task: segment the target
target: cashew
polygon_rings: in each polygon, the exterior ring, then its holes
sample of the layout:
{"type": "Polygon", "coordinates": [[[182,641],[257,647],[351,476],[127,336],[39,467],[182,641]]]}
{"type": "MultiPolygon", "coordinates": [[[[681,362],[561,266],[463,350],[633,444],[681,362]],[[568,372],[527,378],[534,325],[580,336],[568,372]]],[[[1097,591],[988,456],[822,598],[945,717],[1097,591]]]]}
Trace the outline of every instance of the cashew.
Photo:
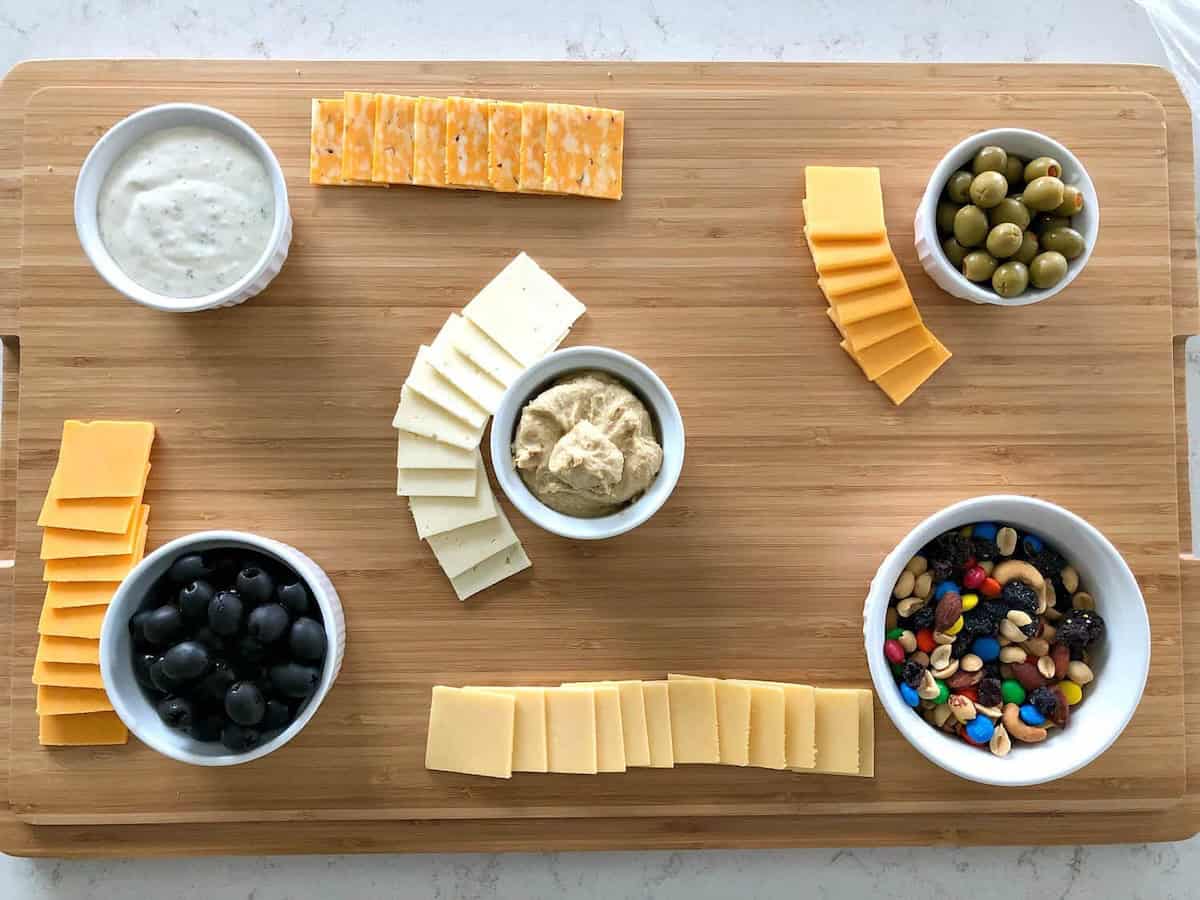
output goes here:
{"type": "Polygon", "coordinates": [[[1052,679],[1055,674],[1055,665],[1053,660],[1047,655],[1042,655],[1037,660],[1036,666],[1040,674],[1047,679],[1052,679]]]}
{"type": "Polygon", "coordinates": [[[974,703],[966,695],[955,695],[948,698],[947,704],[955,718],[961,723],[965,723],[972,720],[976,717],[976,711],[974,703]]]}
{"type": "Polygon", "coordinates": [[[1013,579],[1022,581],[1038,593],[1039,605],[1045,604],[1046,598],[1046,581],[1040,572],[1028,562],[1016,560],[1007,560],[995,567],[991,577],[1002,585],[1013,579]]]}
{"type": "Polygon", "coordinates": [[[1008,526],[999,529],[996,535],[995,541],[1000,554],[1007,557],[1012,555],[1016,551],[1017,537],[1016,530],[1008,526]]]}
{"type": "Polygon", "coordinates": [[[1012,645],[1001,648],[999,655],[1000,662],[1007,664],[1024,662],[1027,656],[1026,652],[1022,647],[1015,645],[1012,645]]]}
{"type": "Polygon", "coordinates": [[[1039,597],[1039,603],[1036,611],[1038,615],[1043,615],[1049,607],[1054,606],[1057,602],[1055,589],[1052,582],[1046,580],[1046,587],[1044,592],[1039,597]]]}
{"type": "Polygon", "coordinates": [[[919,698],[929,700],[933,700],[939,696],[941,689],[931,671],[926,670],[923,675],[922,679],[917,691],[919,698]]]}
{"type": "Polygon", "coordinates": [[[1032,623],[1032,617],[1022,610],[1010,610],[1007,614],[1006,618],[1015,625],[1020,628],[1024,628],[1032,623]]]}
{"type": "Polygon", "coordinates": [[[917,597],[909,597],[899,602],[895,608],[899,615],[907,618],[911,616],[926,604],[927,600],[917,597]]]}
{"type": "Polygon", "coordinates": [[[998,757],[1004,757],[1008,755],[1011,750],[1012,745],[1007,731],[1003,724],[996,726],[989,742],[989,748],[992,753],[998,757]]]}
{"type": "Polygon", "coordinates": [[[1078,572],[1073,567],[1068,565],[1061,570],[1060,577],[1063,585],[1069,594],[1073,594],[1077,592],[1080,580],[1078,572]]]}
{"type": "Polygon", "coordinates": [[[1088,684],[1094,680],[1094,673],[1086,663],[1077,660],[1069,662],[1067,669],[1067,678],[1071,681],[1081,686],[1088,684]]]}
{"type": "Polygon", "coordinates": [[[1048,735],[1045,728],[1029,726],[1020,719],[1019,708],[1016,704],[1010,703],[1005,705],[1002,716],[1003,726],[1011,736],[1017,740],[1027,743],[1036,743],[1044,741],[1048,735]]]}
{"type": "Polygon", "coordinates": [[[1020,643],[1026,640],[1025,636],[1018,626],[1009,619],[1005,619],[1000,621],[999,632],[1002,636],[1015,643],[1020,643]]]}
{"type": "Polygon", "coordinates": [[[928,563],[925,557],[916,554],[906,565],[904,570],[912,573],[915,577],[924,573],[928,568],[928,563]]]}
{"type": "Polygon", "coordinates": [[[932,595],[933,585],[932,574],[928,572],[923,572],[917,576],[914,589],[914,595],[923,599],[927,599],[932,595]]]}
{"type": "Polygon", "coordinates": [[[904,630],[898,639],[898,641],[907,654],[913,653],[917,648],[916,638],[912,631],[908,630],[904,630]]]}
{"type": "Polygon", "coordinates": [[[1089,610],[1093,610],[1096,608],[1094,598],[1089,593],[1081,591],[1073,595],[1072,600],[1072,605],[1074,609],[1089,610]]]}
{"type": "Polygon", "coordinates": [[[893,596],[897,599],[904,599],[912,595],[915,584],[915,575],[906,569],[899,577],[895,585],[893,592],[893,596]]]}
{"type": "Polygon", "coordinates": [[[960,668],[965,671],[970,672],[976,672],[983,668],[983,661],[979,656],[973,653],[968,653],[961,658],[960,663],[960,668]]]}
{"type": "Polygon", "coordinates": [[[935,670],[943,668],[948,665],[951,660],[951,647],[948,645],[941,645],[935,649],[931,655],[931,665],[935,670]]]}
{"type": "Polygon", "coordinates": [[[1048,606],[1044,614],[1047,620],[1053,622],[1062,620],[1064,616],[1061,612],[1052,606],[1048,606]]]}
{"type": "Polygon", "coordinates": [[[1042,638],[1030,638],[1021,644],[1027,652],[1036,657],[1046,656],[1050,651],[1050,645],[1048,641],[1042,638]]]}

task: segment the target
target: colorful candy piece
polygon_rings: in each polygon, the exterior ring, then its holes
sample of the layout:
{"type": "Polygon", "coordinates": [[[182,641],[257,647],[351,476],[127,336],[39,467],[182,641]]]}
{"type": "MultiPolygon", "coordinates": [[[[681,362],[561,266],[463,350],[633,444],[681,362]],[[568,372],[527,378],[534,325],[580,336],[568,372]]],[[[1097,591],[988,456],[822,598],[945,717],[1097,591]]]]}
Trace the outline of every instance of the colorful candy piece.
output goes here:
{"type": "Polygon", "coordinates": [[[1058,686],[1068,704],[1072,706],[1077,704],[1081,701],[1083,694],[1081,686],[1074,682],[1070,681],[1061,681],[1058,686]]]}
{"type": "Polygon", "coordinates": [[[904,629],[897,627],[888,630],[885,635],[886,639],[898,640],[904,633],[904,629]]]}
{"type": "Polygon", "coordinates": [[[964,620],[961,615],[945,630],[945,634],[952,636],[956,635],[961,631],[964,626],[964,620]]]}
{"type": "Polygon", "coordinates": [[[957,695],[966,697],[974,703],[978,703],[978,692],[976,687],[972,686],[969,686],[953,691],[957,695]]]}
{"type": "Polygon", "coordinates": [[[1026,692],[1020,683],[1014,679],[1006,679],[1002,682],[1001,689],[1002,697],[1005,703],[1023,704],[1026,697],[1026,692]]]}
{"type": "Polygon", "coordinates": [[[945,594],[951,592],[962,594],[958,585],[951,581],[943,581],[936,587],[933,598],[935,602],[941,599],[945,594]]]}
{"type": "Polygon", "coordinates": [[[961,596],[963,612],[969,611],[977,606],[979,602],[979,598],[978,594],[972,593],[968,593],[961,596]]]}
{"type": "Polygon", "coordinates": [[[884,646],[884,653],[889,662],[896,664],[903,662],[905,655],[903,647],[895,640],[890,639],[885,641],[884,646]]]}
{"type": "Polygon", "coordinates": [[[984,744],[973,739],[967,729],[965,725],[960,724],[957,728],[957,734],[968,744],[975,747],[980,747],[984,744]]]}
{"type": "Polygon", "coordinates": [[[997,639],[992,637],[982,636],[973,641],[971,647],[971,652],[978,656],[985,663],[994,661],[999,658],[1000,645],[997,639]]]}
{"type": "Polygon", "coordinates": [[[965,727],[966,734],[975,744],[985,744],[991,739],[994,729],[994,725],[990,719],[983,715],[978,715],[968,722],[965,727]]]}
{"type": "Polygon", "coordinates": [[[1042,726],[1046,720],[1044,715],[1031,704],[1025,704],[1020,707],[1019,714],[1020,718],[1025,724],[1036,727],[1042,726]]]}
{"type": "Polygon", "coordinates": [[[901,682],[899,687],[901,695],[905,703],[911,707],[916,707],[920,704],[920,699],[917,692],[906,683],[901,682]]]}
{"type": "Polygon", "coordinates": [[[939,679],[938,684],[939,691],[938,695],[935,699],[935,704],[941,704],[946,703],[949,698],[949,689],[945,682],[939,679]]]}
{"type": "Polygon", "coordinates": [[[1000,596],[1002,587],[996,579],[987,576],[980,586],[980,591],[985,597],[994,598],[1000,596]]]}
{"type": "Polygon", "coordinates": [[[1022,542],[1024,552],[1027,556],[1031,556],[1041,552],[1044,548],[1044,543],[1040,538],[1033,534],[1026,534],[1022,542]]]}
{"type": "Polygon", "coordinates": [[[931,629],[926,628],[918,630],[915,636],[916,638],[918,649],[928,654],[933,652],[938,647],[931,629]]]}
{"type": "Polygon", "coordinates": [[[987,577],[987,573],[977,565],[967,569],[964,574],[963,579],[963,584],[965,588],[972,591],[979,588],[987,577]]]}
{"type": "Polygon", "coordinates": [[[973,529],[973,537],[987,540],[994,541],[999,527],[994,523],[987,522],[985,523],[977,523],[973,529]]]}

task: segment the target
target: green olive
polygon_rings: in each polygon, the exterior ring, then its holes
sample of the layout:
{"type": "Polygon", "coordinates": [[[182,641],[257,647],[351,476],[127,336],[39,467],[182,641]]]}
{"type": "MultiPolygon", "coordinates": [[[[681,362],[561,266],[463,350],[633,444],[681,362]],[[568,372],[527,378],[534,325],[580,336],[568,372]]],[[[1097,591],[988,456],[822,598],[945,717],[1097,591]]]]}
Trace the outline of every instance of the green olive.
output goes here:
{"type": "Polygon", "coordinates": [[[963,260],[967,254],[967,250],[953,237],[947,237],[942,244],[942,248],[951,264],[956,268],[961,268],[963,260]]]}
{"type": "Polygon", "coordinates": [[[985,146],[978,151],[972,160],[972,170],[977,175],[984,172],[992,171],[1003,174],[1007,168],[1007,153],[1003,148],[996,146],[985,146]]]}
{"type": "Polygon", "coordinates": [[[987,216],[978,206],[968,205],[959,209],[955,216],[953,227],[953,234],[958,243],[964,247],[974,247],[982,243],[985,239],[989,230],[987,216]]]}
{"type": "Polygon", "coordinates": [[[1049,211],[1054,210],[1063,203],[1064,185],[1061,180],[1052,176],[1042,176],[1028,183],[1022,194],[1022,200],[1029,209],[1036,211],[1049,211]]]}
{"type": "Polygon", "coordinates": [[[1029,267],[1030,273],[1030,279],[1034,286],[1040,289],[1046,289],[1051,288],[1058,284],[1067,274],[1068,264],[1067,259],[1061,253],[1054,251],[1044,251],[1035,256],[1029,267]]]}
{"type": "Polygon", "coordinates": [[[1061,227],[1070,227],[1070,222],[1069,218],[1055,215],[1054,213],[1044,213],[1037,214],[1034,218],[1032,225],[1032,229],[1039,235],[1052,228],[1061,227]]]}
{"type": "Polygon", "coordinates": [[[1039,252],[1040,247],[1037,235],[1033,232],[1028,230],[1023,233],[1021,246],[1013,256],[1014,259],[1028,266],[1039,252]]]}
{"type": "Polygon", "coordinates": [[[1061,165],[1053,157],[1043,156],[1032,160],[1024,169],[1024,181],[1031,182],[1044,176],[1061,177],[1062,172],[1061,165]]]}
{"type": "Polygon", "coordinates": [[[1007,258],[1016,253],[1021,247],[1023,230],[1014,223],[1002,223],[991,229],[986,239],[986,248],[988,253],[997,258],[1007,258]]]}
{"type": "Polygon", "coordinates": [[[951,201],[959,205],[970,203],[969,188],[974,176],[969,172],[961,170],[955,172],[947,182],[946,195],[951,201]]]}
{"type": "Polygon", "coordinates": [[[973,282],[980,282],[989,281],[997,267],[997,260],[985,251],[976,250],[969,253],[964,259],[962,265],[962,272],[967,279],[973,282]]]}
{"type": "Polygon", "coordinates": [[[939,232],[946,234],[953,232],[954,218],[960,206],[949,201],[942,200],[938,202],[936,213],[936,222],[939,232]]]}
{"type": "Polygon", "coordinates": [[[981,173],[974,178],[970,187],[970,198],[973,203],[983,209],[989,209],[999,204],[1006,196],[1008,192],[1008,183],[1002,173],[995,171],[987,171],[981,173]]]}
{"type": "Polygon", "coordinates": [[[1002,223],[1013,223],[1023,230],[1029,227],[1031,220],[1031,213],[1020,200],[1014,197],[1007,197],[988,211],[989,224],[993,227],[1002,223]]]}
{"type": "Polygon", "coordinates": [[[1064,195],[1062,203],[1053,211],[1056,215],[1069,217],[1078,213],[1083,208],[1084,200],[1082,193],[1076,187],[1069,185],[1064,185],[1064,195]]]}
{"type": "Polygon", "coordinates": [[[1010,190],[1014,190],[1024,183],[1024,175],[1025,163],[1021,158],[1010,153],[1007,158],[1007,166],[1004,173],[1010,186],[1010,190]]]}
{"type": "Polygon", "coordinates": [[[1073,260],[1080,256],[1085,250],[1085,243],[1081,234],[1076,230],[1066,225],[1045,230],[1041,236],[1040,245],[1043,249],[1061,253],[1068,261],[1073,260]]]}
{"type": "Polygon", "coordinates": [[[1029,270],[1026,265],[1018,261],[1010,261],[1004,263],[996,268],[991,280],[993,288],[999,296],[1006,298],[1016,297],[1023,293],[1028,286],[1030,275],[1029,270]]]}

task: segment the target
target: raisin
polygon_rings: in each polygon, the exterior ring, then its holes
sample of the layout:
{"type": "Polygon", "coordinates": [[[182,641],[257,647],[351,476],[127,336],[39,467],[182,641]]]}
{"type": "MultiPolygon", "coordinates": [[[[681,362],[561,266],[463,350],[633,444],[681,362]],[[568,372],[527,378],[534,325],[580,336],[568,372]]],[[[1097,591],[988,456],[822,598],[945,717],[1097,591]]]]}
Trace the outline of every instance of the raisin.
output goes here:
{"type": "Polygon", "coordinates": [[[909,620],[912,630],[932,629],[935,615],[935,604],[929,603],[912,614],[909,620]]]}
{"type": "Polygon", "coordinates": [[[1053,719],[1058,707],[1058,695],[1052,687],[1047,686],[1037,688],[1028,695],[1027,702],[1034,706],[1038,712],[1049,719],[1053,719]]]}
{"type": "Polygon", "coordinates": [[[1002,599],[1009,609],[1019,610],[1026,613],[1032,617],[1037,615],[1038,600],[1038,594],[1034,589],[1022,581],[1015,579],[1011,579],[1002,587],[1002,599]]]}
{"type": "Polygon", "coordinates": [[[972,546],[970,540],[957,532],[948,532],[941,535],[933,541],[934,550],[933,555],[939,559],[943,559],[949,562],[954,569],[962,569],[972,553],[972,546]]]}
{"type": "Polygon", "coordinates": [[[973,640],[973,636],[964,636],[964,632],[960,631],[955,640],[951,646],[951,659],[959,659],[968,654],[973,640]]]}
{"type": "Polygon", "coordinates": [[[977,685],[977,692],[978,704],[987,707],[999,707],[1002,701],[1001,682],[998,677],[987,676],[977,685]]]}
{"type": "Polygon", "coordinates": [[[951,562],[943,558],[935,558],[930,561],[930,570],[934,582],[940,582],[950,579],[953,574],[954,567],[951,562]]]}
{"type": "Polygon", "coordinates": [[[1072,609],[1065,616],[1057,629],[1057,639],[1073,649],[1085,649],[1105,637],[1106,627],[1103,618],[1093,610],[1072,609]]]}
{"type": "Polygon", "coordinates": [[[998,557],[999,552],[995,542],[993,539],[974,537],[971,541],[972,554],[978,562],[994,560],[998,557]]]}
{"type": "Polygon", "coordinates": [[[1027,559],[1044,577],[1053,577],[1058,576],[1066,565],[1066,560],[1054,550],[1048,547],[1044,547],[1033,554],[1028,555],[1027,559]]]}
{"type": "Polygon", "coordinates": [[[963,631],[973,636],[993,636],[998,632],[1000,621],[1006,617],[1009,608],[1002,602],[993,600],[988,600],[979,604],[973,609],[963,614],[964,623],[963,631]]]}
{"type": "Polygon", "coordinates": [[[1001,663],[997,660],[992,661],[985,662],[982,670],[985,674],[985,678],[1001,680],[1001,663]]]}
{"type": "Polygon", "coordinates": [[[925,668],[918,663],[912,660],[907,660],[902,667],[901,678],[904,683],[915,690],[919,687],[925,672],[925,668]]]}

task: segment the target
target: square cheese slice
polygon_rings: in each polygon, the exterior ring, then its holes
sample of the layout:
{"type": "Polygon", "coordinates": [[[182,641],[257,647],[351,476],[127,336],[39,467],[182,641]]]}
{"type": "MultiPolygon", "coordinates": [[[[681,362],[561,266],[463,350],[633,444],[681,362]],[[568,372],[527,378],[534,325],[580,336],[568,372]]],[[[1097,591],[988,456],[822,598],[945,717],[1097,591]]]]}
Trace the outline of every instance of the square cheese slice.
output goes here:
{"type": "Polygon", "coordinates": [[[40,556],[42,560],[71,558],[89,556],[106,556],[130,554],[135,550],[139,520],[131,518],[130,524],[124,534],[53,528],[46,528],[43,532],[40,556]]]}
{"type": "Polygon", "coordinates": [[[720,761],[724,765],[746,766],[750,764],[751,706],[752,691],[750,685],[734,680],[724,680],[700,676],[670,674],[668,680],[706,680],[715,684],[720,761]]]}
{"type": "Polygon", "coordinates": [[[888,396],[894,404],[900,405],[939,369],[952,355],[936,338],[932,338],[932,345],[907,361],[878,377],[875,382],[888,396]]]}
{"type": "Polygon", "coordinates": [[[505,387],[510,386],[526,367],[516,360],[474,323],[458,315],[452,315],[447,324],[452,328],[450,340],[455,349],[461,353],[488,375],[505,387]]]}
{"type": "Polygon", "coordinates": [[[502,399],[505,387],[455,348],[453,344],[453,333],[461,327],[452,317],[440,330],[429,349],[426,360],[439,374],[489,414],[494,413],[502,399]]]}
{"type": "Polygon", "coordinates": [[[128,734],[124,725],[114,712],[95,712],[83,714],[39,716],[39,743],[44,746],[90,746],[121,745],[127,743],[128,734]]]}
{"type": "Polygon", "coordinates": [[[484,426],[471,426],[451,415],[442,408],[407,386],[401,389],[401,399],[392,423],[394,428],[401,429],[473,452],[478,447],[484,426]]]}
{"type": "Polygon", "coordinates": [[[145,471],[155,434],[154,426],[150,423],[122,421],[96,421],[88,423],[69,419],[64,424],[55,478],[57,495],[61,499],[135,496],[143,490],[145,471]]]}
{"type": "Polygon", "coordinates": [[[426,769],[510,779],[512,772],[516,701],[511,695],[482,691],[470,691],[435,685],[432,695],[425,762],[426,769]]]}
{"type": "Polygon", "coordinates": [[[916,307],[911,305],[889,313],[861,320],[849,325],[842,325],[833,306],[826,309],[827,314],[852,350],[859,352],[901,332],[923,323],[916,307]]]}
{"type": "Polygon", "coordinates": [[[854,690],[816,688],[815,694],[815,711],[817,754],[815,772],[833,774],[857,774],[860,766],[859,737],[860,710],[858,693],[854,690]]]}
{"type": "Polygon", "coordinates": [[[417,496],[430,497],[474,497],[478,488],[478,474],[476,470],[460,469],[415,469],[397,468],[397,495],[409,497],[417,496]]]}
{"type": "Polygon", "coordinates": [[[461,574],[453,577],[451,583],[460,601],[465,601],[470,597],[528,568],[532,565],[521,545],[516,543],[472,567],[461,574]]]}
{"type": "Polygon", "coordinates": [[[586,310],[585,306],[522,251],[463,309],[463,316],[476,325],[518,362],[527,367],[545,356],[586,310]]]}
{"type": "Polygon", "coordinates": [[[810,235],[817,239],[848,240],[878,237],[886,234],[879,169],[874,167],[805,166],[805,209],[806,227],[810,235]]]}
{"type": "Polygon", "coordinates": [[[488,163],[490,100],[464,97],[449,97],[446,101],[446,180],[449,185],[485,189],[491,189],[491,183],[488,163]]]}
{"type": "Polygon", "coordinates": [[[579,687],[593,690],[596,713],[597,767],[598,773],[613,773],[626,771],[625,745],[621,712],[620,692],[616,684],[609,682],[593,682],[591,683],[564,683],[561,687],[579,687]]]}
{"type": "Polygon", "coordinates": [[[913,298],[904,279],[899,280],[842,297],[832,298],[831,303],[841,325],[846,326],[868,319],[913,306],[913,298]]]}
{"type": "Polygon", "coordinates": [[[518,539],[501,507],[497,505],[493,517],[452,530],[429,536],[427,540],[446,576],[453,579],[505,549],[518,543],[518,539]]]}
{"type": "Polygon", "coordinates": [[[526,101],[521,104],[521,115],[519,191],[527,193],[543,193],[547,121],[547,106],[544,102],[526,101]]]}
{"type": "Polygon", "coordinates": [[[370,181],[372,177],[372,163],[376,113],[376,94],[366,92],[348,91],[344,93],[341,176],[346,181],[370,181]]]}
{"type": "Polygon", "coordinates": [[[310,162],[309,183],[315,185],[342,185],[342,156],[344,117],[344,99],[317,99],[311,101],[310,149],[310,162]]]}
{"type": "Polygon", "coordinates": [[[103,605],[67,608],[54,608],[45,604],[39,620],[38,631],[39,635],[56,635],[99,639],[103,621],[108,605],[103,605]]]}
{"type": "Polygon", "coordinates": [[[416,103],[414,118],[413,145],[413,184],[437,187],[446,187],[446,104],[444,100],[420,96],[416,103]]]}
{"type": "Polygon", "coordinates": [[[492,518],[498,513],[494,498],[483,467],[482,458],[476,454],[476,465],[478,488],[475,496],[467,498],[437,497],[410,497],[410,508],[416,524],[419,538],[423,539],[492,518]]]}
{"type": "Polygon", "coordinates": [[[598,768],[595,700],[593,690],[586,688],[559,687],[545,689],[548,744],[548,768],[551,773],[597,774],[598,768]]]}
{"type": "Polygon", "coordinates": [[[669,699],[671,732],[674,760],[676,764],[697,763],[720,763],[720,750],[715,683],[714,679],[669,679],[667,684],[669,699]]]}
{"type": "Polygon", "coordinates": [[[491,188],[499,192],[516,192],[519,186],[522,113],[522,104],[491,100],[488,124],[488,169],[491,188]]]}
{"type": "Polygon", "coordinates": [[[372,158],[371,181],[392,184],[411,184],[413,180],[413,136],[416,99],[412,97],[387,94],[376,94],[375,126],[372,144],[372,158]]]}
{"type": "Polygon", "coordinates": [[[80,664],[48,662],[35,660],[32,679],[32,684],[86,688],[102,690],[104,687],[99,666],[94,664],[80,664]]]}
{"type": "Polygon", "coordinates": [[[806,235],[808,246],[818,273],[822,278],[831,272],[882,263],[894,258],[887,236],[858,240],[846,240],[836,241],[817,239],[808,236],[806,228],[806,235]]]}
{"type": "Polygon", "coordinates": [[[854,353],[845,341],[841,342],[842,349],[854,359],[868,379],[874,381],[885,373],[905,362],[933,345],[934,338],[922,324],[910,329],[869,347],[859,353],[854,353]]]}
{"type": "Polygon", "coordinates": [[[890,258],[884,262],[830,272],[821,276],[817,282],[826,298],[844,297],[853,293],[893,282],[899,279],[902,274],[899,266],[894,258],[890,258]]]}
{"type": "Polygon", "coordinates": [[[515,718],[512,771],[546,773],[548,769],[545,689],[541,687],[502,687],[482,686],[464,688],[469,691],[473,690],[495,692],[512,696],[515,701],[515,718]]]}
{"type": "Polygon", "coordinates": [[[397,468],[475,470],[477,463],[475,451],[453,446],[409,431],[398,430],[397,468]]]}
{"type": "Polygon", "coordinates": [[[642,689],[646,719],[647,739],[651,768],[672,768],[675,764],[671,726],[669,690],[667,681],[642,682],[642,689]]]}
{"type": "Polygon", "coordinates": [[[48,582],[44,603],[46,607],[60,609],[93,606],[106,606],[111,600],[121,582],[104,581],[106,582],[48,582]]]}
{"type": "Polygon", "coordinates": [[[135,514],[140,505],[151,467],[148,462],[144,469],[140,488],[134,496],[126,497],[63,499],[58,496],[57,478],[53,475],[37,524],[42,527],[50,527],[117,534],[125,534],[135,520],[135,514]]]}
{"type": "Polygon", "coordinates": [[[54,663],[67,663],[99,666],[99,640],[86,638],[42,635],[39,640],[35,661],[54,663]]]}
{"type": "Polygon", "coordinates": [[[150,508],[143,503],[139,512],[138,534],[133,553],[121,555],[84,557],[45,560],[43,568],[43,581],[81,581],[86,582],[122,580],[143,557],[147,538],[147,527],[150,508]]]}
{"type": "Polygon", "coordinates": [[[437,372],[429,363],[430,348],[423,345],[418,348],[416,358],[404,385],[416,392],[471,428],[482,430],[489,414],[437,372]]]}
{"type": "Polygon", "coordinates": [[[624,112],[617,110],[551,103],[547,107],[547,128],[543,190],[606,199],[620,199],[622,195],[624,112]]]}
{"type": "Polygon", "coordinates": [[[62,715],[69,715],[108,711],[113,710],[106,691],[96,689],[63,687],[48,685],[38,685],[37,689],[36,712],[39,716],[62,715]]]}

